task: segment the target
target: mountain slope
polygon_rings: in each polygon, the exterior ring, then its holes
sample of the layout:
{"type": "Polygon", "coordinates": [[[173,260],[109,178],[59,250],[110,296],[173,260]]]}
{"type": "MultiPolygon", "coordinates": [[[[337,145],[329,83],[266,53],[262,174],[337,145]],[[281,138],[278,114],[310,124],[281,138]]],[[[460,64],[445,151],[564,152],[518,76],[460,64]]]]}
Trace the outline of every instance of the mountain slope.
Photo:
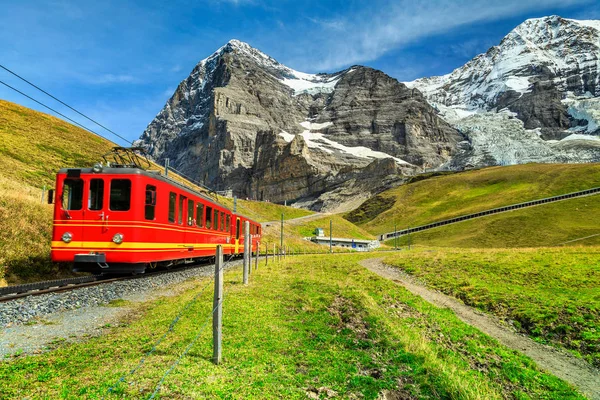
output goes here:
{"type": "Polygon", "coordinates": [[[340,199],[318,200],[322,193],[339,189],[348,197],[379,189],[378,181],[422,168],[435,166],[449,160],[462,136],[437,116],[418,91],[411,90],[380,71],[358,66],[333,74],[305,74],[281,65],[277,61],[244,43],[232,40],[212,55],[201,61],[181,84],[163,109],[149,125],[138,143],[146,147],[156,160],[168,158],[173,166],[217,189],[231,189],[237,196],[276,201],[303,200],[306,205],[318,209],[327,209],[328,205],[337,206],[340,199]],[[371,168],[371,188],[357,187],[354,178],[370,164],[378,163],[383,159],[393,160],[383,168],[371,168]]]}
{"type": "MultiPolygon", "coordinates": [[[[385,232],[393,232],[395,223],[398,229],[408,228],[502,206],[597,187],[600,181],[600,164],[528,164],[504,167],[494,167],[448,175],[435,176],[380,193],[353,212],[346,214],[346,218],[372,233],[377,235],[385,232]],[[370,219],[364,214],[371,214],[370,219]]],[[[571,203],[570,201],[556,203],[557,208],[571,203]]],[[[513,213],[498,214],[497,219],[513,213]]],[[[535,223],[548,223],[546,219],[535,223]]]]}

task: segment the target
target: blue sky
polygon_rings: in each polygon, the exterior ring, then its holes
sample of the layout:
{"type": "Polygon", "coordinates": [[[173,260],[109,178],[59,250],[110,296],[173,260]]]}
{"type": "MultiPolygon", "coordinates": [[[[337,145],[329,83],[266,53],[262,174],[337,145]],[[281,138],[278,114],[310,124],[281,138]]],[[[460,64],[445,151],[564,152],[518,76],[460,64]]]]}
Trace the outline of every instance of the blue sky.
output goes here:
{"type": "MultiPolygon", "coordinates": [[[[401,81],[448,73],[499,42],[507,33],[525,19],[555,14],[574,19],[600,19],[600,6],[597,1],[583,0],[421,1],[352,0],[338,1],[248,0],[164,1],[84,0],[18,1],[0,0],[0,63],[18,73],[127,138],[136,139],[163,106],[181,80],[185,79],[196,63],[233,38],[245,41],[292,68],[305,72],[333,72],[355,64],[367,65],[381,70],[401,81]]],[[[88,126],[101,130],[0,69],[0,80],[18,88],[88,126]]],[[[45,111],[39,106],[1,85],[0,98],[45,111]]],[[[106,132],[108,138],[124,143],[106,132]]]]}

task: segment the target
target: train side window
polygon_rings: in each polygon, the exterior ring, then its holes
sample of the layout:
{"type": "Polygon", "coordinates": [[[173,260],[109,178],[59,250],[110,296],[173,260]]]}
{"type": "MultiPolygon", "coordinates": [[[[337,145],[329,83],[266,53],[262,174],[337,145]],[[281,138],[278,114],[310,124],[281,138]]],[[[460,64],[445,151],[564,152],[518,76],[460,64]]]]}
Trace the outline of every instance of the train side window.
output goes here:
{"type": "Polygon", "coordinates": [[[79,179],[66,179],[64,183],[61,202],[63,210],[82,210],[83,196],[84,184],[83,180],[79,179]]]}
{"type": "Polygon", "coordinates": [[[131,191],[131,181],[128,179],[113,179],[111,182],[110,197],[110,201],[109,205],[111,211],[127,211],[130,209],[131,191]]]}
{"type": "Polygon", "coordinates": [[[156,193],[156,187],[152,185],[146,185],[145,200],[145,220],[155,220],[156,193]]]}
{"type": "Polygon", "coordinates": [[[175,222],[176,208],[176,204],[177,194],[173,192],[170,192],[169,202],[168,219],[169,222],[173,223],[175,222]]]}
{"type": "Polygon", "coordinates": [[[88,198],[88,209],[93,211],[102,210],[103,206],[104,188],[104,179],[91,179],[90,184],[88,198]]]}
{"type": "Polygon", "coordinates": [[[230,215],[226,215],[226,221],[225,230],[228,232],[230,232],[230,215]]]}
{"type": "Polygon", "coordinates": [[[222,212],[220,212],[220,230],[223,231],[225,230],[225,214],[222,212]]]}
{"type": "Polygon", "coordinates": [[[186,199],[186,197],[181,195],[179,195],[179,201],[178,220],[178,224],[182,224],[183,222],[183,217],[186,199]]]}
{"type": "Polygon", "coordinates": [[[240,224],[241,222],[239,218],[237,218],[236,221],[236,239],[239,239],[240,237],[240,224]]]}
{"type": "Polygon", "coordinates": [[[187,206],[188,212],[187,218],[188,222],[188,226],[193,226],[194,224],[194,201],[192,200],[188,200],[188,208],[187,206]]]}
{"type": "Polygon", "coordinates": [[[207,207],[206,216],[206,227],[207,229],[211,229],[212,227],[212,209],[211,207],[207,207]]]}
{"type": "Polygon", "coordinates": [[[214,222],[213,227],[214,230],[218,230],[219,215],[219,211],[215,209],[214,211],[214,215],[213,222],[214,222]]]}
{"type": "Polygon", "coordinates": [[[201,227],[203,226],[203,217],[204,205],[201,203],[196,203],[196,226],[201,227]]]}

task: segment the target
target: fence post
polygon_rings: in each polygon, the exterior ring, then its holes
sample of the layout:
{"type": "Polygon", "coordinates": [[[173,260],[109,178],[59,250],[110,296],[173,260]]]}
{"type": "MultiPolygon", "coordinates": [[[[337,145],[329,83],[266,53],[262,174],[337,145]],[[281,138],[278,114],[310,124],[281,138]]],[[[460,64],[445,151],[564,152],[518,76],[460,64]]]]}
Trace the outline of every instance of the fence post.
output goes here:
{"type": "Polygon", "coordinates": [[[257,246],[257,250],[255,256],[255,270],[259,269],[258,268],[258,263],[260,251],[260,244],[258,241],[257,246]]]}
{"type": "Polygon", "coordinates": [[[46,185],[44,185],[43,188],[41,198],[41,204],[45,203],[44,202],[44,200],[46,189],[46,185]]]}
{"type": "Polygon", "coordinates": [[[249,221],[244,221],[244,247],[243,270],[243,283],[248,284],[249,267],[251,254],[250,237],[249,221]]]}
{"type": "Polygon", "coordinates": [[[265,266],[269,265],[268,264],[268,245],[269,244],[265,243],[265,266]]]}
{"type": "Polygon", "coordinates": [[[276,247],[276,243],[273,243],[273,261],[276,262],[277,260],[276,247]]]}
{"type": "Polygon", "coordinates": [[[218,365],[221,361],[222,357],[222,310],[223,288],[223,250],[221,245],[218,245],[216,249],[215,278],[214,278],[213,321],[213,362],[218,365]]]}

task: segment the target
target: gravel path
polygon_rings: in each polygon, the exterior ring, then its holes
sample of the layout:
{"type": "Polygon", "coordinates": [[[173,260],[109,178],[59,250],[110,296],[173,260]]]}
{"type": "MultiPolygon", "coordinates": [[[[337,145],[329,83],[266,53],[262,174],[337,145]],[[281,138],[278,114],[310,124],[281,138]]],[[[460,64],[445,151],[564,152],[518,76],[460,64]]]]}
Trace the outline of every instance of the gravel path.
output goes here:
{"type": "Polygon", "coordinates": [[[456,299],[426,287],[411,276],[399,269],[383,264],[382,259],[368,259],[361,262],[364,267],[381,276],[390,279],[403,286],[412,293],[437,306],[453,310],[459,319],[493,337],[506,346],[523,353],[532,359],[542,368],[571,384],[591,399],[600,400],[600,372],[582,360],[575,357],[564,351],[537,343],[527,337],[517,333],[500,323],[498,319],[466,305],[456,299]]]}
{"type": "MultiPolygon", "coordinates": [[[[131,307],[106,307],[113,300],[122,299],[132,303],[148,301],[163,296],[174,296],[195,284],[193,278],[211,276],[214,272],[214,264],[195,268],[131,280],[113,282],[101,285],[82,288],[70,291],[27,297],[0,303],[0,359],[16,354],[37,354],[52,348],[53,343],[64,341],[76,341],[86,337],[101,335],[105,328],[122,320],[132,311],[131,307]]],[[[241,264],[241,259],[226,263],[225,268],[229,269],[241,264]]]]}

